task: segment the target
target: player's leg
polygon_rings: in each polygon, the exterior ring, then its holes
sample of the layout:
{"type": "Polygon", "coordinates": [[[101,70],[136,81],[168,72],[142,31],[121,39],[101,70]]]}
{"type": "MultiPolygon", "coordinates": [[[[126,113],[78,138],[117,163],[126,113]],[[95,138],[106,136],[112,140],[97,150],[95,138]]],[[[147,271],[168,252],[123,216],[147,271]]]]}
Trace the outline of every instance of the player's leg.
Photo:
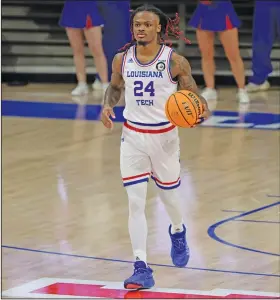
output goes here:
{"type": "Polygon", "coordinates": [[[165,134],[158,138],[154,138],[154,154],[152,157],[152,168],[153,172],[152,177],[154,179],[155,183],[159,189],[159,194],[171,221],[169,228],[169,233],[171,240],[171,257],[174,265],[181,267],[186,266],[189,260],[189,250],[186,239],[186,226],[184,225],[182,212],[180,204],[180,199],[178,189],[180,185],[180,172],[179,149],[179,138],[177,134],[177,129],[165,134]]]}
{"type": "Polygon", "coordinates": [[[133,252],[135,258],[134,271],[133,275],[124,281],[124,287],[128,289],[143,288],[149,288],[154,285],[154,281],[151,268],[148,267],[147,262],[147,252],[146,248],[147,234],[147,223],[145,214],[145,210],[147,191],[147,184],[150,176],[151,168],[151,164],[150,159],[147,154],[140,150],[141,148],[141,141],[137,135],[138,133],[133,132],[128,129],[124,129],[122,137],[120,159],[121,172],[124,186],[128,195],[129,207],[129,215],[128,226],[133,252]]]}

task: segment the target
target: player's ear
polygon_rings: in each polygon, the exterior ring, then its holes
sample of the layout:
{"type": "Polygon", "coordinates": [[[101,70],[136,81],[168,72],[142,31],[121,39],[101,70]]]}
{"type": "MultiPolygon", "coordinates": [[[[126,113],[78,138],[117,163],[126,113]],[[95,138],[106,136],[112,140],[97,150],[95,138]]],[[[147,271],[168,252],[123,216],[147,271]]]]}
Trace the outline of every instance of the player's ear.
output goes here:
{"type": "Polygon", "coordinates": [[[160,33],[161,31],[161,24],[158,24],[157,27],[157,33],[160,33]]]}

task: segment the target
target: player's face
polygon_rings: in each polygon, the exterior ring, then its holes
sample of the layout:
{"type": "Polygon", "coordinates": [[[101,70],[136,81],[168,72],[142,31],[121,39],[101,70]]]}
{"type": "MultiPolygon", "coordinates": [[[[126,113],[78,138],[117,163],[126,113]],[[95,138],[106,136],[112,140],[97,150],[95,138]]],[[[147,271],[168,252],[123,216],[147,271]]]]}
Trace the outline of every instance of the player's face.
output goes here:
{"type": "Polygon", "coordinates": [[[161,31],[161,26],[159,23],[159,17],[155,14],[151,12],[145,11],[137,13],[134,17],[133,24],[133,32],[134,36],[138,43],[149,43],[152,41],[157,40],[158,33],[161,31]]]}

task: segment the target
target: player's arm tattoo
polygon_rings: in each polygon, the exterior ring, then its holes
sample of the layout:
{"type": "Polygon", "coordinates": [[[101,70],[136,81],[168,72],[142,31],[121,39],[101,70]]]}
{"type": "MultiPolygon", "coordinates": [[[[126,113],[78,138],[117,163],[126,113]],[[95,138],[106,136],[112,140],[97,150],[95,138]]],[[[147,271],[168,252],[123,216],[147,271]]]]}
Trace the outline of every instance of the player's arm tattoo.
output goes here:
{"type": "Polygon", "coordinates": [[[109,106],[112,108],[120,101],[122,93],[124,88],[122,84],[117,85],[111,82],[106,90],[104,98],[104,106],[109,106]]]}
{"type": "Polygon", "coordinates": [[[178,90],[187,90],[192,91],[198,95],[201,100],[203,104],[207,104],[206,100],[198,93],[198,88],[196,83],[192,75],[191,71],[191,67],[187,59],[181,55],[175,54],[176,55],[172,55],[171,66],[171,68],[173,64],[173,66],[178,79],[178,90]]]}
{"type": "Polygon", "coordinates": [[[112,108],[119,102],[123,93],[124,89],[124,81],[122,76],[121,71],[122,56],[121,56],[117,54],[114,59],[112,65],[112,74],[111,81],[107,89],[106,90],[104,98],[104,106],[108,106],[112,108]]]}

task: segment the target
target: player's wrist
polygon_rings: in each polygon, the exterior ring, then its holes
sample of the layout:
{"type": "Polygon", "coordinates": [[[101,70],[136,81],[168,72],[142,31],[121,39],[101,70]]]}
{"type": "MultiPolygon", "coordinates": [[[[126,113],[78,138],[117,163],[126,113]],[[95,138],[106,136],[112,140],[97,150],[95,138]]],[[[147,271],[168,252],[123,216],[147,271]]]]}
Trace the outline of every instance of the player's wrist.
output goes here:
{"type": "Polygon", "coordinates": [[[103,105],[103,109],[113,109],[113,108],[110,104],[106,103],[103,105]]]}

